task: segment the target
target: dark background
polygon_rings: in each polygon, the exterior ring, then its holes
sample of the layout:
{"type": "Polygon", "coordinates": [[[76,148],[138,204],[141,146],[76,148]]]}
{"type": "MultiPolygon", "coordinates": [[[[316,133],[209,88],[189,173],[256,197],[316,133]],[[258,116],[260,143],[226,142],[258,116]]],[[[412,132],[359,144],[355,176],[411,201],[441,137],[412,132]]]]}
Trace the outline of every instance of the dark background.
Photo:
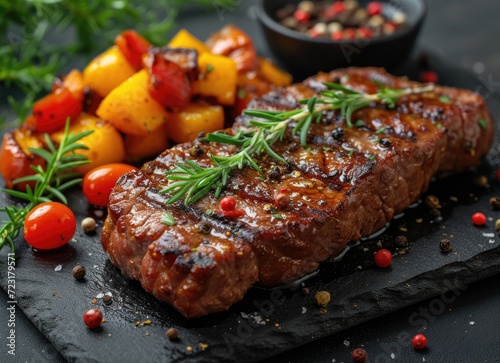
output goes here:
{"type": "MultiPolygon", "coordinates": [[[[292,351],[269,361],[298,362],[350,362],[350,351],[357,347],[364,347],[369,353],[371,362],[500,362],[500,274],[465,287],[461,290],[447,293],[444,297],[437,297],[371,321],[292,351]],[[416,352],[409,344],[408,340],[415,332],[408,323],[416,313],[427,317],[421,323],[426,325],[425,334],[429,340],[429,349],[416,352]],[[443,304],[445,309],[441,312],[443,304]]],[[[500,47],[498,39],[500,35],[500,2],[493,0],[439,0],[428,1],[429,13],[419,42],[421,47],[476,74],[478,82],[477,91],[486,97],[497,96],[500,89],[500,47]]],[[[0,362],[61,362],[65,361],[19,310],[16,316],[16,357],[7,355],[5,332],[7,325],[6,314],[3,310],[0,314],[0,362]]],[[[0,289],[0,306],[5,308],[7,299],[5,292],[0,289]]]]}

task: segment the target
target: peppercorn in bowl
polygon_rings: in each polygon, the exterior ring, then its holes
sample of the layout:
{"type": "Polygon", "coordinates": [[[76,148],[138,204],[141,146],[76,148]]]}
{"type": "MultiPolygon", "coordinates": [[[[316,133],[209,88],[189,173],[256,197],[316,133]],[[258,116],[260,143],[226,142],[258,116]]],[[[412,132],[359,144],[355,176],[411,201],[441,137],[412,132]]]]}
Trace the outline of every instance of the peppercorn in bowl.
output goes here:
{"type": "Polygon", "coordinates": [[[337,68],[355,66],[377,66],[392,70],[404,62],[410,54],[414,46],[426,14],[425,0],[370,1],[366,0],[320,1],[279,0],[259,0],[257,4],[257,15],[270,50],[283,65],[296,75],[302,77],[311,75],[321,71],[327,71],[337,68]]]}

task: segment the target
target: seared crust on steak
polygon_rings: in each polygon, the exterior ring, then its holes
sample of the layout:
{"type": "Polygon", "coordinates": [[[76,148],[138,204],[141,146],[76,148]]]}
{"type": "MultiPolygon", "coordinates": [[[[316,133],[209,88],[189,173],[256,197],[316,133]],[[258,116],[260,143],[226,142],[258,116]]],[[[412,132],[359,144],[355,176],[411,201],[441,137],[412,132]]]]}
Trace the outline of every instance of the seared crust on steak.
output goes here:
{"type": "MultiPolygon", "coordinates": [[[[473,92],[437,86],[434,92],[402,98],[393,110],[377,103],[354,113],[353,120],[363,120],[364,126],[347,128],[343,117],[336,111],[325,112],[321,123],[312,127],[308,136],[308,148],[302,148],[297,136],[291,134],[292,124],[285,139],[272,147],[288,162],[285,166],[266,156],[258,160],[265,176],[250,168],[234,171],[223,194],[232,196],[246,215],[236,218],[225,218],[216,213],[219,201],[210,194],[188,208],[179,203],[169,207],[165,203],[169,196],[160,193],[168,184],[164,173],[185,159],[191,159],[203,166],[211,165],[208,155],[229,155],[235,152],[234,146],[203,142],[199,139],[167,150],[140,170],[124,175],[117,183],[110,197],[109,212],[102,233],[102,245],[112,261],[126,275],[140,281],[146,290],[172,305],[189,318],[225,310],[240,299],[257,280],[266,285],[277,285],[300,277],[317,269],[320,262],[339,254],[350,241],[372,234],[416,200],[428,187],[431,177],[437,173],[459,172],[479,163],[487,153],[493,140],[494,125],[483,99],[473,92]],[[290,190],[290,204],[276,215],[272,210],[275,196],[282,187],[290,190]],[[176,224],[171,227],[160,222],[165,210],[174,216],[176,224]],[[193,147],[203,150],[202,155],[194,156],[193,147]]],[[[416,87],[418,83],[391,76],[383,70],[374,68],[352,68],[319,75],[298,84],[271,93],[252,102],[249,108],[282,110],[298,107],[298,100],[312,96],[324,88],[321,82],[340,82],[347,87],[366,93],[377,93],[376,80],[392,88],[416,87]]],[[[232,133],[248,124],[249,118],[243,115],[228,132],[232,133]]]]}

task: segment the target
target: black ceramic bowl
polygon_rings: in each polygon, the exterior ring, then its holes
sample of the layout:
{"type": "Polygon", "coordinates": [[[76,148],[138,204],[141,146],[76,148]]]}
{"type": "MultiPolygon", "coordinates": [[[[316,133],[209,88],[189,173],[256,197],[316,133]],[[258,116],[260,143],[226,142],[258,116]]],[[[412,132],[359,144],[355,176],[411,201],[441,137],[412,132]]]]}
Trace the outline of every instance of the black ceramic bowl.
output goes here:
{"type": "MultiPolygon", "coordinates": [[[[382,2],[387,4],[388,11],[397,7],[407,15],[407,22],[405,26],[392,34],[367,40],[352,40],[334,41],[327,39],[314,39],[298,32],[284,27],[275,20],[275,14],[277,10],[290,3],[298,4],[301,0],[258,0],[257,7],[258,18],[271,51],[284,67],[297,76],[302,77],[312,75],[320,71],[328,71],[338,68],[353,66],[379,66],[390,70],[395,68],[406,60],[411,52],[426,14],[425,0],[383,0],[382,2]]],[[[360,4],[365,6],[370,0],[359,0],[360,4]]]]}

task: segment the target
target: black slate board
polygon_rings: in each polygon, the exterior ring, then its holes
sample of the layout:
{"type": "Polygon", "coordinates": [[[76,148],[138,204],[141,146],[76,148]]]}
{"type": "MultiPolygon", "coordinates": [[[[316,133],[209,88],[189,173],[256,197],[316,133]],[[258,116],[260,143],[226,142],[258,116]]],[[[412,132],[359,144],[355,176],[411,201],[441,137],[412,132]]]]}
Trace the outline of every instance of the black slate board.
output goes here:
{"type": "MultiPolygon", "coordinates": [[[[492,211],[488,203],[489,196],[499,193],[495,173],[500,164],[498,137],[489,159],[476,170],[435,182],[428,192],[439,197],[442,203],[442,221],[431,221],[427,208],[422,204],[408,210],[404,217],[393,221],[389,229],[378,237],[350,250],[340,262],[323,264],[318,275],[303,283],[312,291],[308,296],[301,294],[299,285],[277,290],[252,289],[243,300],[227,312],[205,318],[189,321],[142,290],[138,283],[123,278],[102,253],[98,234],[89,237],[78,230],[74,241],[57,251],[46,253],[34,252],[20,240],[17,245],[18,261],[16,268],[16,298],[18,305],[67,360],[73,362],[132,362],[140,360],[170,362],[180,361],[193,362],[254,361],[269,357],[451,289],[457,288],[500,271],[500,241],[495,232],[494,221],[500,214],[492,211]],[[405,234],[412,243],[406,254],[397,254],[391,268],[386,270],[376,269],[372,263],[372,252],[381,244],[393,248],[394,235],[405,234]],[[99,299],[96,304],[103,309],[107,322],[98,331],[89,331],[82,323],[82,312],[93,306],[92,301],[99,293],[113,293],[113,303],[108,306],[99,299]],[[314,292],[327,289],[332,295],[332,301],[324,313],[314,303],[314,292]],[[71,268],[78,263],[85,265],[88,271],[86,281],[76,282],[71,275],[71,268]],[[471,225],[470,216],[477,211],[484,211],[490,219],[482,229],[471,225]],[[180,331],[180,342],[169,342],[164,335],[165,330],[173,325],[180,331]],[[445,236],[452,241],[453,251],[448,254],[440,254],[438,241],[445,236]],[[473,186],[476,175],[488,175],[491,186],[487,188],[473,186]],[[152,321],[151,325],[135,327],[135,322],[152,321]],[[54,271],[61,264],[62,270],[54,271]]],[[[487,86],[473,75],[431,56],[431,65],[440,75],[441,84],[478,90],[484,95],[495,118],[500,118],[500,101],[487,93],[487,86]]],[[[183,24],[203,39],[209,31],[218,29],[222,24],[201,14],[193,14],[183,24]]],[[[76,190],[69,194],[70,205],[80,220],[89,215],[96,217],[96,211],[90,208],[80,191],[76,190]]],[[[263,45],[253,22],[240,14],[227,12],[219,16],[222,22],[235,21],[252,35],[261,49],[263,45]]],[[[0,285],[6,287],[7,248],[0,252],[0,285]]],[[[415,77],[419,71],[414,61],[397,72],[415,77]]],[[[1,194],[0,206],[15,202],[1,194]]]]}

